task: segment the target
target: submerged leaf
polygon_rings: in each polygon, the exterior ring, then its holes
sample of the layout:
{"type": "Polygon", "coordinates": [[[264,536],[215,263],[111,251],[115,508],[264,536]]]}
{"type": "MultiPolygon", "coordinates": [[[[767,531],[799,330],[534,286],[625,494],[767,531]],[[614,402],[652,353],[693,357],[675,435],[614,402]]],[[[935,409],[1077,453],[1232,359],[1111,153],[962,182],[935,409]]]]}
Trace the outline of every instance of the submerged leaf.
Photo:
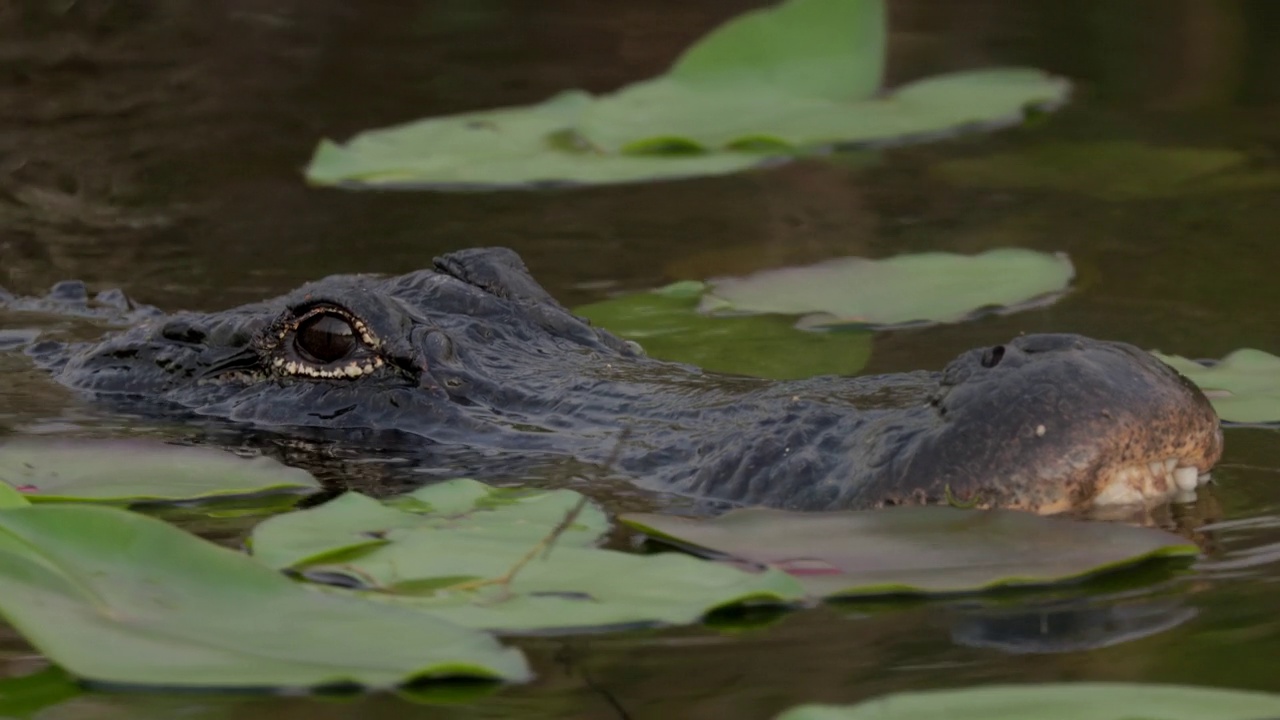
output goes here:
{"type": "Polygon", "coordinates": [[[897,693],[846,706],[828,705],[805,705],[793,708],[779,715],[777,720],[931,720],[942,717],[952,720],[1147,720],[1252,720],[1280,716],[1280,695],[1250,691],[1157,684],[1079,682],[1023,685],[997,685],[956,690],[937,690],[897,693]]]}
{"type": "Polygon", "coordinates": [[[1245,153],[1223,148],[1160,147],[1129,141],[1058,143],[1022,149],[1018,152],[942,161],[932,169],[935,174],[953,184],[968,187],[1046,189],[1084,194],[1104,200],[1128,200],[1169,197],[1199,192],[1230,191],[1280,187],[1280,173],[1252,171],[1245,153]]]}
{"type": "Polygon", "coordinates": [[[1012,312],[1053,300],[1067,288],[1075,272],[1067,256],[1006,247],[970,256],[939,252],[902,255],[886,259],[839,258],[808,266],[761,271],[742,278],[713,278],[701,307],[706,312],[737,312],[806,315],[800,325],[816,327],[848,325],[885,326],[923,322],[943,323],[963,320],[984,309],[1012,312]]]}
{"type": "Polygon", "coordinates": [[[154,518],[101,506],[45,505],[0,511],[0,613],[48,658],[81,678],[102,683],[175,687],[298,687],[351,683],[380,688],[431,676],[521,680],[530,676],[520,652],[504,648],[488,636],[439,620],[350,597],[332,597],[299,584],[241,554],[209,543],[154,518]]]}
{"type": "Polygon", "coordinates": [[[1111,523],[1074,521],[1009,510],[964,510],[936,505],[865,511],[804,513],[762,508],[734,510],[711,520],[648,514],[623,515],[622,524],[677,545],[779,567],[795,575],[814,595],[843,597],[909,593],[914,594],[973,592],[1008,586],[1044,585],[1077,580],[1089,575],[1157,557],[1197,555],[1198,548],[1181,537],[1163,531],[1111,523]]]}
{"type": "Polygon", "coordinates": [[[618,335],[640,343],[648,354],[660,359],[689,363],[708,370],[776,379],[796,379],[828,374],[852,375],[862,369],[871,355],[871,334],[866,332],[808,332],[796,329],[792,318],[776,315],[759,315],[736,317],[708,317],[697,312],[698,298],[703,287],[701,283],[679,283],[653,292],[633,294],[575,308],[574,312],[618,335]]]}
{"type": "Polygon", "coordinates": [[[56,667],[47,667],[42,670],[25,676],[0,678],[0,717],[10,720],[51,717],[47,709],[82,694],[83,690],[65,671],[56,667]]]}
{"type": "Polygon", "coordinates": [[[1247,348],[1234,351],[1218,362],[1208,366],[1179,356],[1168,356],[1157,352],[1153,354],[1180,372],[1204,391],[1223,421],[1250,424],[1280,422],[1280,358],[1259,350],[1247,348]]]}
{"type": "Polygon", "coordinates": [[[321,486],[309,473],[266,457],[244,458],[223,450],[172,445],[150,440],[82,439],[73,440],[11,439],[0,444],[0,481],[21,489],[31,501],[93,501],[123,503],[142,501],[172,501],[193,500],[271,492],[314,491],[321,486]]]}

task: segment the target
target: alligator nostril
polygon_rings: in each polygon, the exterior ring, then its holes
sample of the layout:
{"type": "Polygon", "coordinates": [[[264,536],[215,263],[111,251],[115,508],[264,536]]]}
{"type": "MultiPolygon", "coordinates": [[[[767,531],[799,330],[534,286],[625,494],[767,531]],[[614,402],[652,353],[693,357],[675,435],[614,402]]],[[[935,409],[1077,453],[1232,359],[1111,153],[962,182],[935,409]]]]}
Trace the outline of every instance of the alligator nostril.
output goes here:
{"type": "Polygon", "coordinates": [[[986,368],[992,368],[999,364],[1005,353],[1005,349],[1003,345],[999,345],[994,347],[986,349],[981,360],[981,365],[986,368]]]}

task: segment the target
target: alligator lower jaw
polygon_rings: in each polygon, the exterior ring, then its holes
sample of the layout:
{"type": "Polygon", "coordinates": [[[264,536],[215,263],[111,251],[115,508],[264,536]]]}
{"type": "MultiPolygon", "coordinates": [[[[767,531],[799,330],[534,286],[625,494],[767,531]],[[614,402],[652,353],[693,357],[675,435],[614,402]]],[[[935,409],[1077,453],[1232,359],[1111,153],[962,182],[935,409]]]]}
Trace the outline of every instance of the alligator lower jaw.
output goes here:
{"type": "Polygon", "coordinates": [[[1163,460],[1146,463],[1136,463],[1118,468],[1107,475],[1099,478],[1099,489],[1093,500],[1093,506],[1143,505],[1193,497],[1196,489],[1210,480],[1208,468],[1202,469],[1195,464],[1176,457],[1170,457],[1163,460]]]}

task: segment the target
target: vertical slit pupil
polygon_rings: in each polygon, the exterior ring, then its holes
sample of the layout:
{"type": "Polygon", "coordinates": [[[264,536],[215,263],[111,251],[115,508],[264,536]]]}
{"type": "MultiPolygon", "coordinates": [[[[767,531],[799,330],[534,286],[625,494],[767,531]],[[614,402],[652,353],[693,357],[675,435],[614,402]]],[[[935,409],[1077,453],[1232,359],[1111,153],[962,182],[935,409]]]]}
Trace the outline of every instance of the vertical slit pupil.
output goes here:
{"type": "Polygon", "coordinates": [[[298,327],[295,338],[295,345],[301,354],[319,363],[333,363],[346,357],[355,349],[356,341],[353,328],[345,318],[330,314],[318,314],[306,320],[298,327]]]}

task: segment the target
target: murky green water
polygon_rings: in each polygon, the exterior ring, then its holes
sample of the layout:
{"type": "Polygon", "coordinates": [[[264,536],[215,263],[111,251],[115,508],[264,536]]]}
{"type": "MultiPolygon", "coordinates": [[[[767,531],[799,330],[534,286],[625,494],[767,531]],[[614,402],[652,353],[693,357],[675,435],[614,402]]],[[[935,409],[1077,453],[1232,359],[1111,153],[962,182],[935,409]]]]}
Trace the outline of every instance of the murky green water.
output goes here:
{"type": "MultiPolygon", "coordinates": [[[[1280,172],[1280,3],[1239,1],[1135,2],[895,1],[891,71],[896,81],[963,67],[1029,63],[1080,79],[1076,102],[1045,125],[1001,135],[894,151],[869,168],[813,163],[724,179],[571,191],[453,195],[352,193],[307,189],[299,176],[316,139],[431,114],[538,100],[570,85],[602,91],[657,71],[688,41],[753,2],[527,3],[481,0],[375,4],[304,0],[224,4],[158,0],[56,4],[19,0],[0,11],[0,286],[30,294],[71,276],[169,308],[213,309],[270,295],[331,272],[416,270],[442,251],[481,244],[511,245],[556,296],[569,305],[688,277],[850,254],[879,256],[928,248],[970,252],[1007,245],[1069,252],[1079,270],[1075,291],[1051,308],[958,325],[877,335],[869,372],[935,368],[962,350],[1024,332],[1073,331],[1202,358],[1248,345],[1277,353],[1279,186],[1112,201],[1083,192],[958,187],[935,171],[942,161],[1001,152],[1027,153],[1047,142],[1130,141],[1236,150],[1257,173],[1280,172]]],[[[702,628],[525,642],[539,680],[466,705],[417,705],[389,696],[336,700],[81,694],[39,717],[155,717],[766,717],[800,701],[850,701],[894,690],[997,682],[1078,679],[1183,682],[1280,690],[1280,549],[1280,434],[1268,429],[1230,429],[1216,488],[1189,511],[1220,522],[1208,532],[1213,552],[1196,571],[1180,579],[1000,602],[818,609],[734,633],[702,628]]],[[[19,356],[0,354],[0,425],[12,432],[199,433],[106,413],[44,380],[19,356]]],[[[10,634],[0,647],[4,673],[19,676],[41,666],[27,647],[10,634]]],[[[65,320],[9,316],[0,328],[65,327],[65,320]]],[[[621,507],[653,501],[621,490],[601,494],[621,507]]]]}

